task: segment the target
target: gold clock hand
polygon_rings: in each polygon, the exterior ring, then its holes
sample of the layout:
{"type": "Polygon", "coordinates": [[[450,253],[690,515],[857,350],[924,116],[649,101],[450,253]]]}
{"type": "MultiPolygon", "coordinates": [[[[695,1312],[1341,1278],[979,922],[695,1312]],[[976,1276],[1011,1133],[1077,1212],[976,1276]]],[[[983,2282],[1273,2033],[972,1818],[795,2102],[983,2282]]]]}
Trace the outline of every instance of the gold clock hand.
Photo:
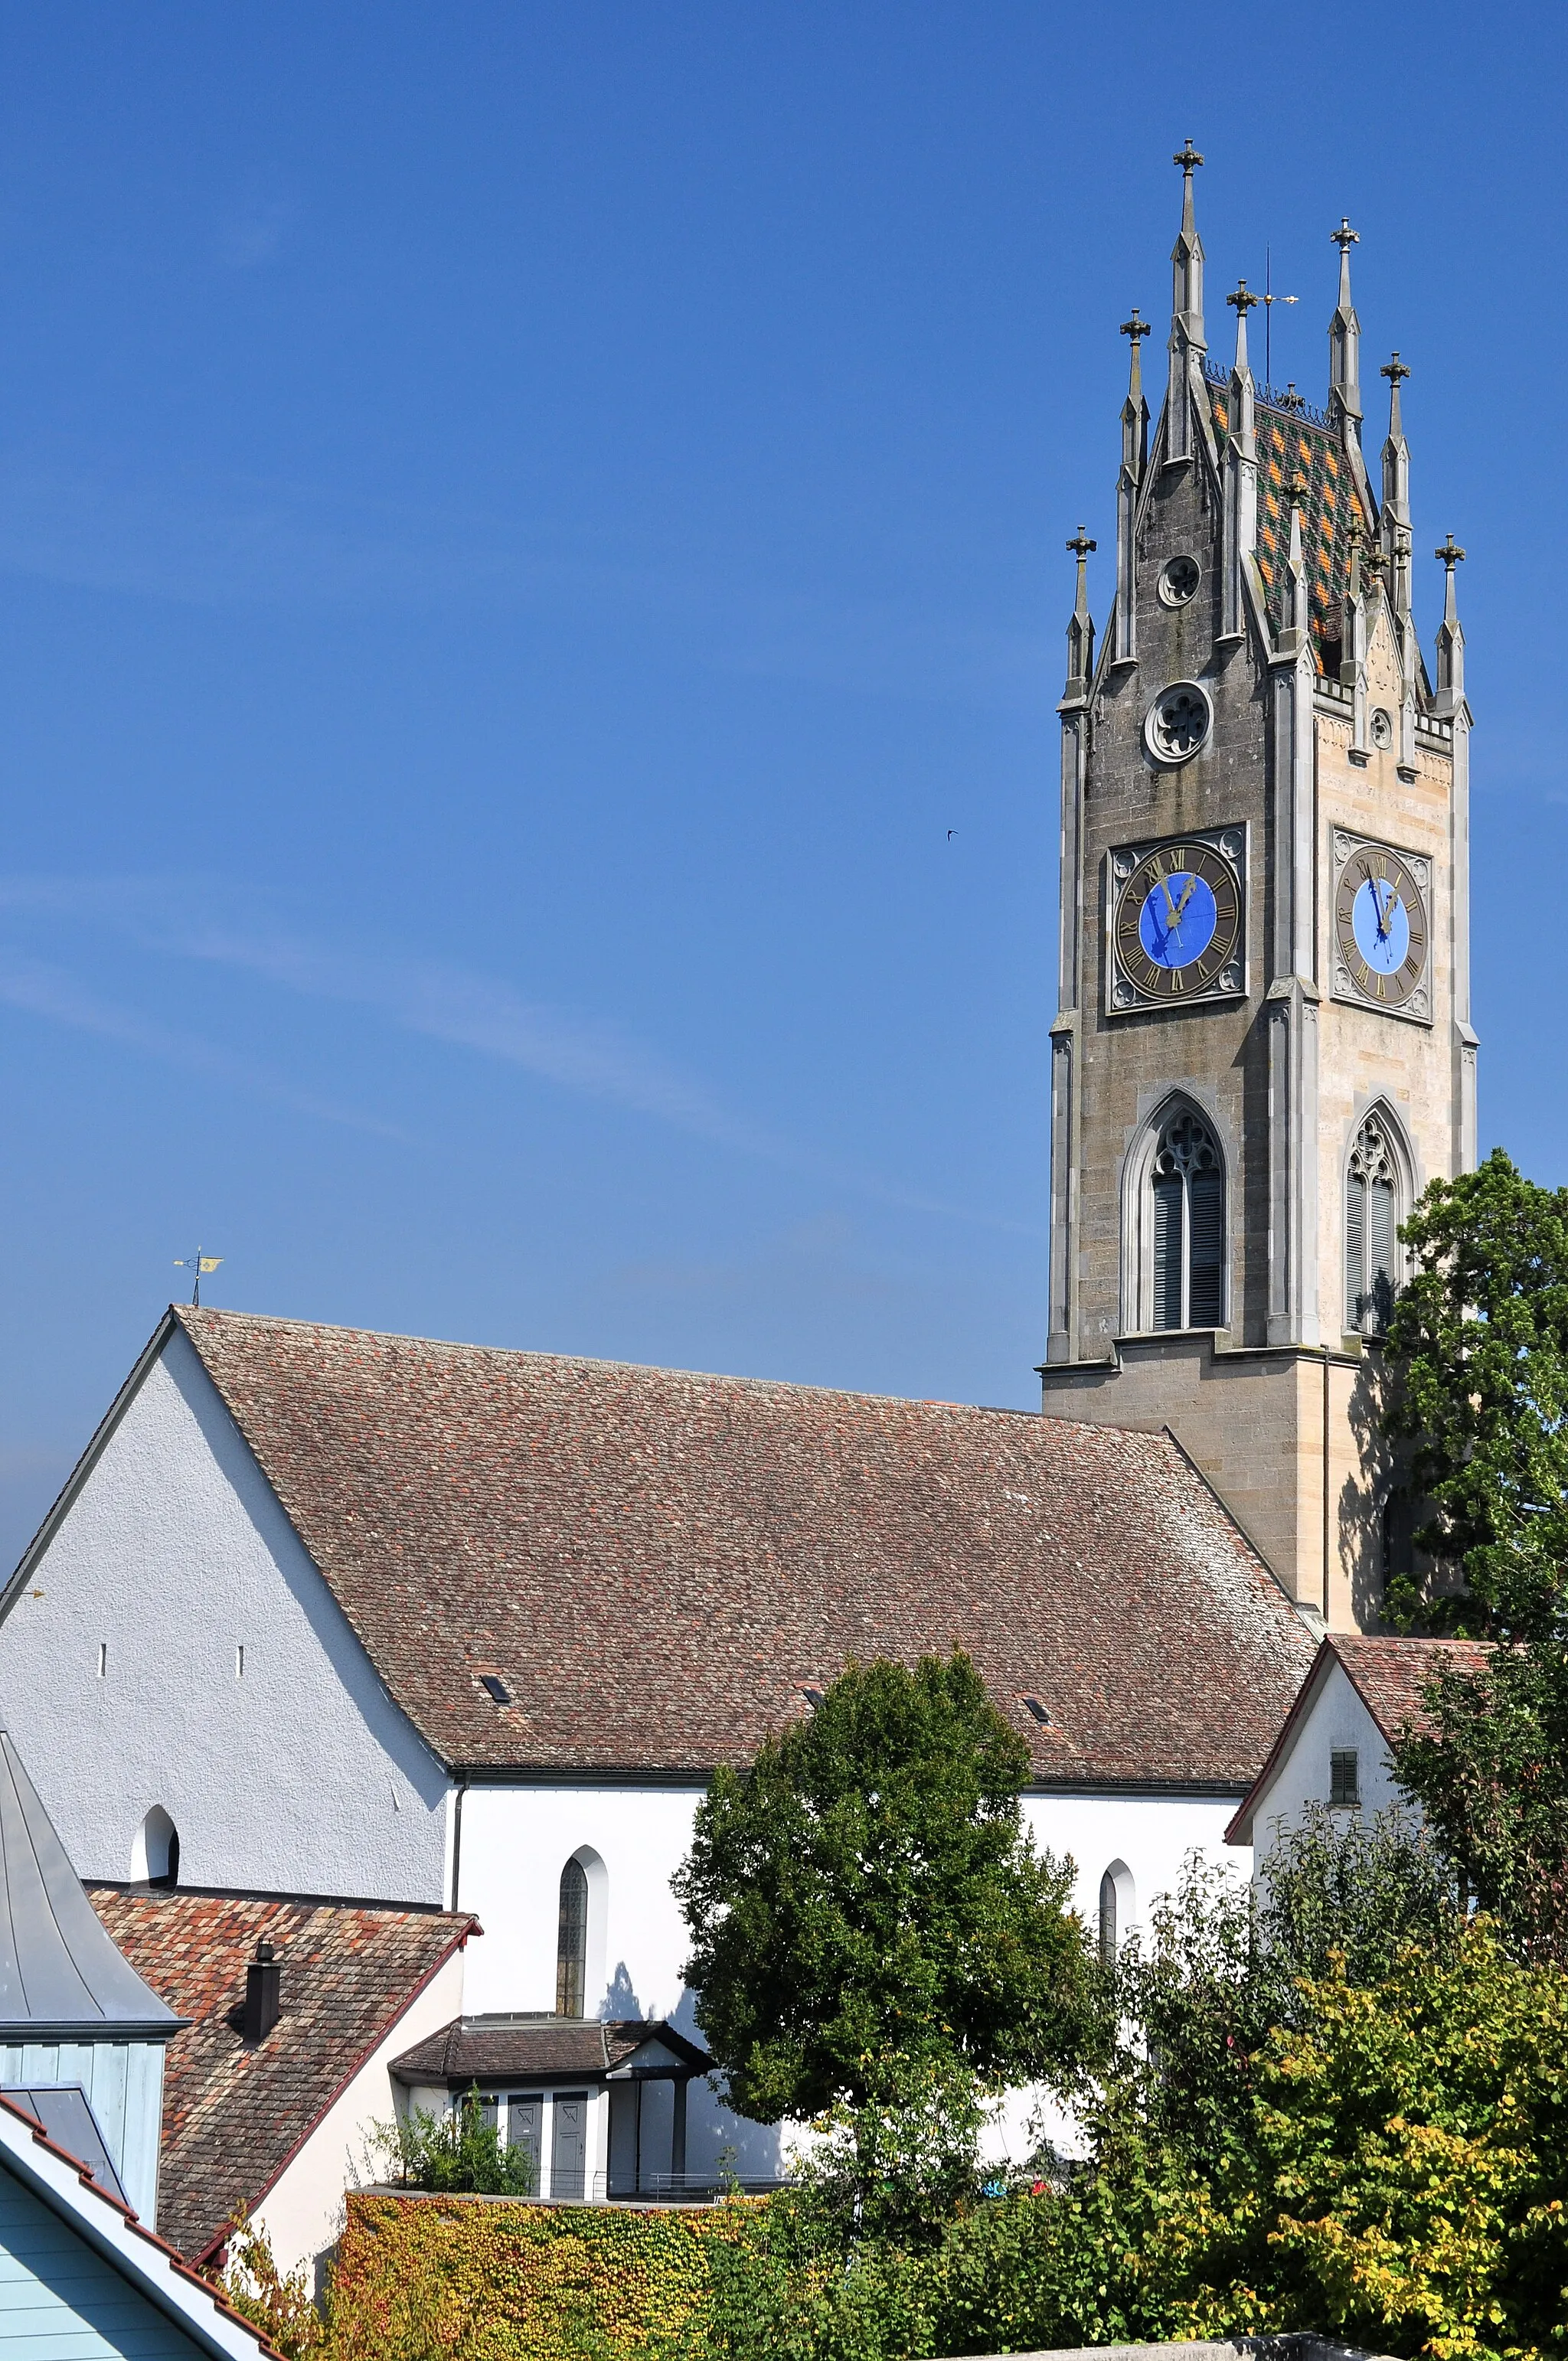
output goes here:
{"type": "Polygon", "coordinates": [[[1178,923],[1179,914],[1171,898],[1168,876],[1162,873],[1160,881],[1167,906],[1169,923],[1173,926],[1178,923]]]}
{"type": "Polygon", "coordinates": [[[1376,882],[1387,887],[1388,898],[1386,906],[1382,903],[1375,886],[1375,901],[1378,905],[1379,930],[1387,940],[1388,936],[1391,918],[1398,900],[1398,891],[1391,880],[1384,878],[1376,882]]]}
{"type": "Polygon", "coordinates": [[[1190,873],[1188,883],[1175,914],[1176,919],[1179,921],[1198,881],[1197,872],[1190,873]]]}

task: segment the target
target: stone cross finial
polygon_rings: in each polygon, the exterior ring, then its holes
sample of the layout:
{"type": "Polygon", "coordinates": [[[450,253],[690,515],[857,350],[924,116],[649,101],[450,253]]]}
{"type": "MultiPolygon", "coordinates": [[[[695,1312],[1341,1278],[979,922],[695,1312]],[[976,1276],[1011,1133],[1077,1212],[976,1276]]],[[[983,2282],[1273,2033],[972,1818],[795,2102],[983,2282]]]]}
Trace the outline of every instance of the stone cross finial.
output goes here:
{"type": "Polygon", "coordinates": [[[1400,381],[1409,379],[1411,373],[1410,368],[1400,361],[1399,355],[1396,349],[1389,362],[1382,367],[1380,374],[1390,380],[1392,386],[1397,390],[1400,381]]]}
{"type": "Polygon", "coordinates": [[[1291,478],[1288,489],[1288,497],[1292,509],[1304,510],[1310,491],[1310,484],[1304,474],[1298,468],[1291,478]]]}
{"type": "Polygon", "coordinates": [[[1141,318],[1138,307],[1134,305],[1131,319],[1120,325],[1119,333],[1133,339],[1135,351],[1139,340],[1152,334],[1151,324],[1141,318]]]}
{"type": "Polygon", "coordinates": [[[1348,222],[1348,217],[1342,217],[1342,222],[1338,229],[1331,234],[1331,241],[1339,246],[1343,257],[1347,255],[1349,246],[1359,241],[1358,234],[1352,229],[1348,222]]]}
{"type": "Polygon", "coordinates": [[[1196,150],[1189,134],[1186,139],[1183,150],[1173,155],[1172,161],[1182,169],[1190,180],[1193,169],[1202,165],[1204,161],[1202,154],[1196,150]]]}
{"type": "Polygon", "coordinates": [[[1237,290],[1225,297],[1226,303],[1234,308],[1243,315],[1248,311],[1260,305],[1266,299],[1247,291],[1246,282],[1244,279],[1238,281],[1237,290]]]}
{"type": "Polygon", "coordinates": [[[1076,555],[1081,568],[1086,562],[1087,555],[1097,549],[1096,540],[1086,537],[1084,528],[1080,523],[1075,538],[1067,542],[1066,546],[1069,552],[1076,555]]]}
{"type": "Polygon", "coordinates": [[[1451,532],[1446,536],[1444,544],[1434,551],[1434,555],[1444,564],[1451,578],[1456,564],[1464,560],[1466,554],[1464,548],[1456,544],[1451,532]]]}

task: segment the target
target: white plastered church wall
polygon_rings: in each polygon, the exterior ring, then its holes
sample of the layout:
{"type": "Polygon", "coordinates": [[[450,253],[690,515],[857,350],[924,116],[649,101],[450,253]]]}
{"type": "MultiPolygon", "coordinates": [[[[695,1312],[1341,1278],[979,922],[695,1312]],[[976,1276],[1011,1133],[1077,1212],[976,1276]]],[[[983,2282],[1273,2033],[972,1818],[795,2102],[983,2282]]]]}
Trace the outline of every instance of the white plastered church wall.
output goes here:
{"type": "MultiPolygon", "coordinates": [[[[700,2040],[696,2003],[680,1973],[690,1943],[669,1883],[689,1849],[699,1789],[488,1784],[471,1788],[464,1798],[458,1903],[480,1918],[486,1939],[471,1947],[466,1988],[467,2011],[551,2010],[554,2004],[559,1880],[565,1861],[589,1846],[604,1864],[602,1923],[596,1927],[591,1898],[585,2006],[591,2015],[664,2017],[700,2040]]],[[[1025,1798],[1025,1819],[1037,1845],[1074,1861],[1073,1903],[1094,1940],[1102,1875],[1112,1863],[1124,1863],[1134,1885],[1133,1911],[1118,1930],[1122,1939],[1144,1924],[1157,1897],[1178,1887],[1184,1863],[1193,1851],[1245,1877],[1247,1857],[1224,1845],[1223,1832],[1240,1797],[1035,1794],[1025,1798]]],[[[778,2135],[736,2116],[700,2081],[690,2088],[687,2169],[706,2173],[728,2153],[743,2177],[777,2169],[778,2135]]],[[[1019,2093],[998,2125],[996,2154],[1025,2155],[1038,2093],[1019,2093]]]]}
{"type": "Polygon", "coordinates": [[[0,1627],[0,1706],[80,1875],[126,1880],[147,1811],[160,1805],[180,1832],[181,1884],[441,1903],[446,1850],[446,1776],[383,1687],[185,1337],[176,1330],[145,1375],[0,1627]]]}
{"type": "Polygon", "coordinates": [[[403,2090],[392,2082],[389,2069],[393,2059],[463,2014],[466,1953],[459,1951],[446,1960],[344,2087],[256,2208],[254,2220],[269,2237],[275,2258],[286,2273],[303,2266],[311,2275],[344,2227],[345,2192],[382,2180],[389,2169],[388,2158],[375,2145],[376,2126],[388,2124],[403,2104],[403,2090]]]}

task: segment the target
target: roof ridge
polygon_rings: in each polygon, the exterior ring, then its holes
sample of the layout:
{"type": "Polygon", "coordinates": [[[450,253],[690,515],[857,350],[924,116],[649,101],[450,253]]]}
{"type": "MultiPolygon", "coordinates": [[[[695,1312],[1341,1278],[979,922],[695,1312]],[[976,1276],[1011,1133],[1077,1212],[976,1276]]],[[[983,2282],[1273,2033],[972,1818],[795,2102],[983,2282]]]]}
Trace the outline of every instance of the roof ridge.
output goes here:
{"type": "Polygon", "coordinates": [[[388,1331],[214,1307],[173,1304],[169,1308],[193,1343],[198,1333],[195,1323],[242,1323],[252,1327],[284,1329],[321,1336],[418,1345],[437,1352],[483,1356],[503,1361],[540,1363],[679,1378],[698,1384],[778,1392],[823,1394],[844,1400],[953,1411],[968,1416],[1040,1420],[1045,1413],[1019,1406],[971,1403],[938,1397],[916,1397],[806,1380],[763,1377],[519,1346],[487,1345],[397,1331],[388,1331]]]}

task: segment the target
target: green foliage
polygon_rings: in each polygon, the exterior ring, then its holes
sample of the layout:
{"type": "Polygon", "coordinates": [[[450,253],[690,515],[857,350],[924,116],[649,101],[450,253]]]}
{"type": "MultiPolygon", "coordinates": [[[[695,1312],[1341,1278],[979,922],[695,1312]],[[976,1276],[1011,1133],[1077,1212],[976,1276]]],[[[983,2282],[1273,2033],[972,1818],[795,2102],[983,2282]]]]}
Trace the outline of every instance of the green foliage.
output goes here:
{"type": "Polygon", "coordinates": [[[978,2081],[1030,2080],[1073,2054],[1082,2034],[1086,1983],[1081,1932],[1067,1912],[1070,1869],[1036,1851],[1022,1827],[1019,1795],[1029,1768],[1026,1748],[994,1710],[969,1658],[959,1653],[906,1668],[884,1661],[847,1669],[811,1716],[764,1745],[748,1775],[719,1770],[698,1808],[692,1850],[674,1883],[693,1945],[684,1975],[702,1992],[702,2030],[740,2111],[764,2122],[875,2103],[879,2060],[954,2066],[978,2081]]]}
{"type": "Polygon", "coordinates": [[[1504,1938],[1522,1958],[1568,1964],[1568,1650],[1555,1642],[1538,1641],[1492,1653],[1479,1664],[1442,1666],[1427,1688],[1430,1728],[1399,1739],[1391,1750],[1399,1784],[1420,1804],[1434,1836],[1459,1866],[1473,1897],[1494,1917],[1504,1938]]]}
{"type": "Polygon", "coordinates": [[[334,2275],[329,2342],[319,2361],[684,2361],[706,2353],[711,2260],[740,2235],[756,2203],[744,2200],[710,2209],[554,2206],[434,2196],[390,2197],[351,2192],[334,2275]]]}
{"type": "Polygon", "coordinates": [[[1444,1628],[1479,1636],[1568,1640],[1568,1190],[1549,1191],[1526,1180],[1499,1148],[1473,1173],[1430,1183],[1403,1231],[1416,1270],[1395,1304],[1387,1336],[1388,1365],[1398,1379],[1387,1419],[1392,1432],[1414,1441],[1414,1489],[1432,1503],[1432,1519],[1418,1538],[1442,1565],[1462,1567],[1467,1590],[1463,1598],[1437,1593],[1431,1576],[1403,1578],[1391,1587],[1387,1611],[1410,1628],[1444,1628]]]}
{"type": "Polygon", "coordinates": [[[1382,2350],[1462,2361],[1568,2352],[1564,2294],[1568,2260],[1568,1982],[1557,1970],[1527,1968],[1508,1958],[1485,1920],[1473,1922],[1438,1959],[1412,1946],[1386,1982],[1358,1989],[1340,1971],[1302,1989],[1303,2025],[1273,2032],[1259,2056],[1248,2138],[1207,2181],[1194,2178],[1164,2211],[1159,2267],[1174,2334],[1197,2336],[1310,2328],[1382,2350]]]}
{"type": "Polygon", "coordinates": [[[501,2141],[495,2121],[487,2117],[476,2085],[452,2111],[438,2114],[420,2108],[374,2127],[374,2146],[389,2164],[389,2178],[418,2190],[530,2197],[536,2191],[534,2160],[522,2149],[501,2141]]]}
{"type": "Polygon", "coordinates": [[[225,2268],[218,2285],[228,2305],[261,2332],[283,2361],[306,2361],[320,2351],[324,2334],[323,2323],[313,2300],[303,2268],[285,2276],[278,2267],[266,2228],[253,2224],[243,2207],[227,2224],[225,2268]]]}

